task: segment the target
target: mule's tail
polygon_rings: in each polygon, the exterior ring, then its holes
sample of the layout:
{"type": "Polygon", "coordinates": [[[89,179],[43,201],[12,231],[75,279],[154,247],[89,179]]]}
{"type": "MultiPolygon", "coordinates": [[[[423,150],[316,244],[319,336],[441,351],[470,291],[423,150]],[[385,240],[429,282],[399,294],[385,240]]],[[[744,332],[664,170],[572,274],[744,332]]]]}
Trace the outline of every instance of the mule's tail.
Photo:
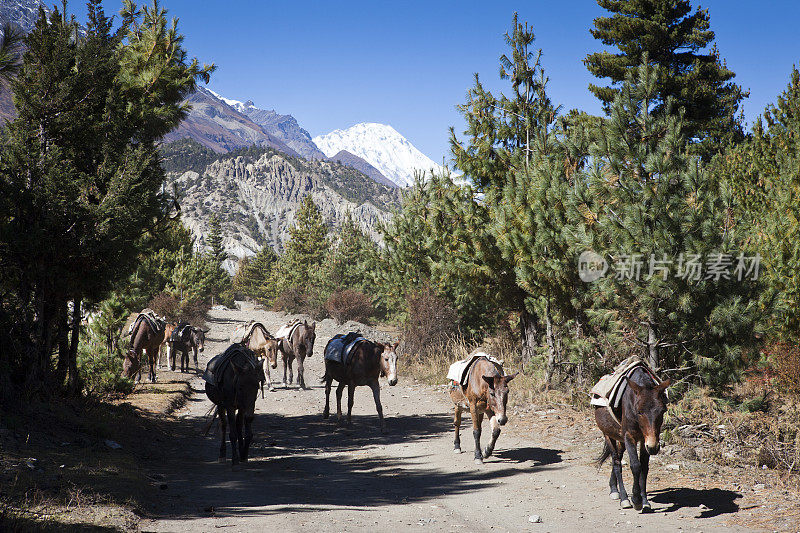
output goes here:
{"type": "Polygon", "coordinates": [[[610,445],[608,439],[605,439],[603,449],[600,455],[596,460],[595,463],[599,469],[603,464],[612,454],[612,450],[610,445]]]}
{"type": "Polygon", "coordinates": [[[210,417],[205,427],[203,434],[205,436],[207,436],[210,429],[219,414],[219,408],[214,404],[206,415],[207,417],[210,416],[210,417]]]}

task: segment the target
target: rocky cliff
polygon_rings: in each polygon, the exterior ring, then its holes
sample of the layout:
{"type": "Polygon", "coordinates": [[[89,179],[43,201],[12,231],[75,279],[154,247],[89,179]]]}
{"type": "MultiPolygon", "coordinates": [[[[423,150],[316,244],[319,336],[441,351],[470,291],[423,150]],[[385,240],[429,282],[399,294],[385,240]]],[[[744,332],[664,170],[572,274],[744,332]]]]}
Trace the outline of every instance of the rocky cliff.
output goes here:
{"type": "MultiPolygon", "coordinates": [[[[332,229],[350,212],[354,220],[376,241],[380,240],[377,224],[390,220],[392,209],[399,207],[399,193],[397,189],[377,183],[360,172],[337,162],[305,159],[290,156],[269,148],[252,148],[221,155],[210,155],[195,143],[190,154],[184,142],[178,150],[164,149],[165,167],[169,171],[167,186],[175,185],[179,194],[183,221],[202,245],[207,234],[210,217],[215,215],[221,220],[226,251],[237,259],[255,254],[265,244],[280,252],[288,238],[288,230],[293,224],[296,211],[305,195],[311,195],[332,229]],[[180,171],[183,161],[192,161],[194,165],[190,170],[180,171]],[[207,162],[202,170],[197,161],[207,162]]],[[[235,258],[226,266],[231,272],[235,269],[235,258]]]]}

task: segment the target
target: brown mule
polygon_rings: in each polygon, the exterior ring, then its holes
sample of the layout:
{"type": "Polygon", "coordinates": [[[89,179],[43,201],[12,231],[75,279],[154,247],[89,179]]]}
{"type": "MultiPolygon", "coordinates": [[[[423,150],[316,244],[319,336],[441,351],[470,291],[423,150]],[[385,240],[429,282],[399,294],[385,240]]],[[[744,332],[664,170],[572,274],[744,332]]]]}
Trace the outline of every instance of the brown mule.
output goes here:
{"type": "MultiPolygon", "coordinates": [[[[249,325],[249,330],[240,343],[254,352],[257,358],[261,361],[268,390],[271,392],[275,390],[271,382],[269,368],[276,369],[277,365],[278,341],[273,335],[269,333],[265,326],[259,322],[254,322],[249,325]]],[[[263,384],[261,388],[262,398],[264,397],[263,384]]]]}
{"type": "Polygon", "coordinates": [[[497,440],[501,432],[500,427],[507,423],[506,406],[509,391],[508,384],[517,374],[503,375],[501,368],[485,357],[476,360],[470,367],[467,386],[462,386],[454,382],[451,386],[450,395],[455,405],[454,412],[454,424],[455,430],[454,449],[455,453],[461,453],[460,438],[460,428],[462,411],[469,410],[472,420],[475,445],[474,460],[476,464],[482,464],[484,458],[492,455],[497,440]],[[492,434],[490,442],[482,453],[480,442],[481,428],[484,415],[488,416],[492,434]]]}
{"type": "Polygon", "coordinates": [[[315,333],[316,322],[309,324],[305,321],[293,325],[289,333],[284,337],[278,338],[278,347],[282,355],[283,365],[283,383],[285,386],[293,382],[292,362],[297,358],[297,364],[298,384],[301,389],[306,389],[304,378],[304,359],[313,355],[313,348],[316,336],[315,333]],[[288,371],[289,379],[287,384],[287,369],[288,371]]]}
{"type": "Polygon", "coordinates": [[[169,339],[176,325],[175,323],[169,322],[165,326],[165,330],[164,339],[159,347],[158,366],[159,369],[165,369],[169,368],[169,339]]]}
{"type": "Polygon", "coordinates": [[[356,386],[369,386],[372,390],[380,425],[381,431],[385,432],[385,422],[380,397],[379,377],[387,377],[390,387],[397,384],[397,356],[396,349],[399,343],[391,344],[377,343],[365,340],[359,343],[354,347],[346,364],[325,359],[325,374],[322,379],[325,383],[326,404],[323,413],[323,418],[328,419],[330,412],[330,398],[331,384],[334,379],[339,383],[336,390],[337,402],[337,419],[340,423],[342,417],[341,404],[341,398],[344,387],[348,386],[348,406],[347,421],[348,425],[352,423],[351,418],[355,390],[356,386]]]}
{"type": "Polygon", "coordinates": [[[598,461],[599,466],[610,456],[612,457],[612,470],[609,483],[611,499],[620,499],[622,508],[632,507],[645,513],[652,510],[646,494],[650,455],[656,455],[660,448],[660,433],[667,402],[666,391],[671,382],[667,379],[657,385],[649,373],[643,369],[636,369],[627,379],[627,385],[618,408],[595,406],[595,419],[605,438],[604,449],[598,461]],[[633,493],[630,500],[623,484],[621,460],[626,449],[633,477],[633,493]]]}
{"type": "Polygon", "coordinates": [[[165,337],[165,322],[155,318],[149,318],[141,313],[131,329],[131,348],[125,356],[122,375],[128,378],[133,378],[134,374],[138,374],[136,381],[141,381],[141,356],[144,351],[147,355],[149,366],[149,379],[152,384],[156,381],[156,366],[161,345],[165,337]]]}

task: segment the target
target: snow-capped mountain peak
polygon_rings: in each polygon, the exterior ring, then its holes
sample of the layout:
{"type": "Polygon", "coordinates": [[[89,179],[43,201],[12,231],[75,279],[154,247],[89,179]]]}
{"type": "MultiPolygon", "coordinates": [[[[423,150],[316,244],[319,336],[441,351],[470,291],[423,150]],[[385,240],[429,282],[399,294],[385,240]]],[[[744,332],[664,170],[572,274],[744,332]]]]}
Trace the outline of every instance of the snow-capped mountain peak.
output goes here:
{"type": "Polygon", "coordinates": [[[315,137],[313,141],[328,158],[343,150],[359,156],[377,169],[385,176],[401,187],[414,184],[414,171],[428,172],[432,169],[438,171],[442,168],[421,152],[391,126],[377,123],[360,123],[344,130],[336,130],[325,135],[315,137]]]}

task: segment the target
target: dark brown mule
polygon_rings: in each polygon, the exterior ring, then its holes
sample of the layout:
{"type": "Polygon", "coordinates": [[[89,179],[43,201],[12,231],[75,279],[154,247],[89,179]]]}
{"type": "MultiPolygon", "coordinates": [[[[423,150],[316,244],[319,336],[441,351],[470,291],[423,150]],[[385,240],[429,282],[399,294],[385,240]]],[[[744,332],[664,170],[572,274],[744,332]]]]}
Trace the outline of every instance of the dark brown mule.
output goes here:
{"type": "Polygon", "coordinates": [[[216,385],[206,382],[205,388],[207,396],[217,406],[214,415],[219,417],[221,430],[221,443],[219,453],[219,462],[226,461],[226,424],[229,429],[229,438],[232,450],[232,467],[240,461],[244,462],[248,460],[249,449],[252,439],[252,422],[254,418],[254,411],[260,383],[264,381],[261,366],[257,364],[251,353],[246,347],[236,346],[238,351],[232,355],[229,363],[218,378],[220,385],[216,385]]]}
{"type": "Polygon", "coordinates": [[[351,425],[351,418],[355,388],[359,386],[369,386],[372,391],[380,423],[381,431],[385,431],[385,424],[380,397],[379,377],[387,377],[390,387],[397,384],[397,356],[396,349],[399,343],[391,344],[376,343],[366,340],[359,343],[353,348],[346,365],[338,362],[325,359],[325,374],[322,379],[325,383],[325,390],[326,402],[322,418],[327,419],[330,413],[329,398],[333,379],[339,383],[336,390],[337,404],[337,420],[341,423],[341,399],[344,387],[348,386],[348,404],[347,423],[351,425]]]}
{"type": "Polygon", "coordinates": [[[141,380],[141,360],[142,352],[146,353],[149,365],[149,376],[150,382],[156,382],[156,366],[160,347],[164,340],[165,332],[165,323],[158,319],[147,319],[144,315],[140,315],[135,322],[131,331],[131,348],[125,356],[122,375],[129,378],[137,374],[137,382],[141,380]],[[155,328],[151,325],[151,320],[159,327],[155,328]]]}
{"type": "MultiPolygon", "coordinates": [[[[269,368],[277,369],[278,340],[273,335],[269,333],[265,326],[259,322],[255,322],[250,325],[249,330],[240,343],[254,352],[257,358],[261,360],[267,386],[269,391],[275,391],[274,387],[272,386],[269,368]]],[[[263,385],[261,389],[263,399],[263,385]]]]}
{"type": "Polygon", "coordinates": [[[297,358],[298,385],[302,389],[306,388],[304,380],[304,358],[313,356],[313,348],[315,340],[315,322],[308,324],[305,320],[292,327],[290,333],[285,337],[278,338],[278,346],[282,355],[283,365],[283,383],[285,386],[293,382],[292,363],[297,358]],[[288,370],[289,379],[287,383],[287,371],[288,370]]]}
{"type": "Polygon", "coordinates": [[[184,322],[177,325],[173,330],[167,340],[169,346],[168,351],[168,360],[171,370],[175,371],[177,353],[181,353],[180,368],[181,373],[189,371],[189,352],[192,351],[194,360],[195,370],[198,370],[198,352],[202,353],[204,350],[205,334],[210,331],[190,325],[184,322]]]}
{"type": "Polygon", "coordinates": [[[667,402],[666,390],[671,380],[666,380],[657,385],[646,369],[637,368],[627,379],[627,386],[622,396],[619,408],[611,410],[607,407],[595,406],[595,419],[605,438],[604,449],[598,461],[599,466],[611,455],[613,464],[609,483],[611,499],[620,499],[623,508],[630,508],[632,500],[635,510],[651,511],[651,505],[647,499],[646,486],[650,455],[656,455],[660,448],[660,433],[667,402]],[[633,477],[633,493],[630,500],[623,484],[621,460],[626,449],[633,477]]]}
{"type": "Polygon", "coordinates": [[[459,384],[453,383],[450,390],[450,395],[455,405],[454,412],[454,424],[455,430],[454,449],[455,453],[461,453],[460,436],[460,428],[462,411],[469,411],[472,421],[475,446],[474,458],[475,464],[481,464],[483,459],[492,455],[496,442],[501,432],[500,427],[507,423],[506,406],[509,391],[508,384],[517,374],[503,375],[502,369],[485,357],[476,360],[470,367],[467,385],[463,387],[459,384]],[[490,442],[482,453],[480,442],[482,422],[484,415],[488,416],[492,434],[490,442]]]}

